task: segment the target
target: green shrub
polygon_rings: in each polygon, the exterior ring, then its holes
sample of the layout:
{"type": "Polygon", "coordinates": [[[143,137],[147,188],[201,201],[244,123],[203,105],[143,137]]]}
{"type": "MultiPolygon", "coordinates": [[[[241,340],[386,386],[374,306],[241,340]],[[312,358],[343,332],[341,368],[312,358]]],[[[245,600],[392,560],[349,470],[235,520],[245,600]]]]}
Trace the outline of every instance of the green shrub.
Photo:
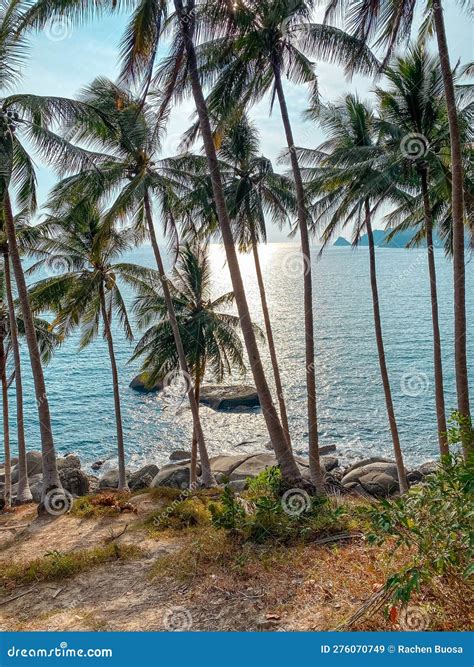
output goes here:
{"type": "Polygon", "coordinates": [[[438,472],[427,477],[423,483],[414,487],[399,499],[382,501],[367,511],[374,532],[368,538],[373,543],[381,543],[388,538],[395,538],[395,550],[403,546],[414,550],[410,564],[389,578],[386,585],[392,592],[392,601],[408,602],[413,592],[419,589],[421,585],[438,576],[457,577],[467,577],[473,575],[473,530],[474,510],[472,500],[474,485],[473,465],[458,458],[446,457],[438,472]]]}
{"type": "Polygon", "coordinates": [[[248,487],[242,498],[238,498],[230,487],[226,487],[220,501],[210,506],[213,524],[219,528],[223,528],[239,536],[244,540],[260,543],[270,540],[285,543],[300,540],[310,540],[322,535],[338,532],[347,526],[344,507],[335,508],[327,498],[311,497],[300,489],[287,489],[279,468],[269,468],[250,481],[248,487]]]}
{"type": "Polygon", "coordinates": [[[156,530],[164,530],[168,529],[177,530],[182,530],[190,527],[208,525],[211,523],[211,514],[205,502],[199,498],[195,497],[192,497],[181,500],[176,500],[163,509],[149,517],[146,522],[147,526],[156,530]]]}

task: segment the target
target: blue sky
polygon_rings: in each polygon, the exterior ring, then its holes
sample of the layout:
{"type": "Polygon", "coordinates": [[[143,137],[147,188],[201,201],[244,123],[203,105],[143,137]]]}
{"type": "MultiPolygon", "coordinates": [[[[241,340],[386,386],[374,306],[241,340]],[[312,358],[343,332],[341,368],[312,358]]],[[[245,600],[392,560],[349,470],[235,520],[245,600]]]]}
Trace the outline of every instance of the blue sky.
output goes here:
{"type": "MultiPolygon", "coordinates": [[[[80,28],[60,20],[51,24],[41,33],[31,37],[30,57],[25,67],[21,89],[31,93],[73,96],[86,84],[100,74],[114,79],[117,74],[118,45],[126,22],[126,16],[108,16],[80,28]]],[[[469,16],[461,12],[454,0],[445,0],[446,23],[451,57],[453,65],[459,58],[463,63],[474,59],[474,28],[469,16]]],[[[356,77],[349,84],[340,68],[319,62],[316,68],[318,74],[320,91],[323,101],[334,100],[349,91],[357,91],[362,98],[370,97],[373,82],[362,77],[356,77]]],[[[286,91],[297,144],[312,147],[320,143],[324,138],[317,126],[311,123],[303,122],[302,115],[307,106],[307,91],[303,86],[297,87],[287,84],[286,91]]],[[[264,100],[252,110],[252,115],[259,128],[263,153],[274,160],[284,148],[284,138],[277,106],[270,117],[268,100],[264,100]]],[[[163,152],[171,156],[176,150],[182,131],[188,127],[193,107],[192,102],[188,101],[171,113],[168,133],[163,152]]],[[[38,163],[40,201],[45,202],[49,188],[54,182],[54,175],[38,163]]],[[[268,237],[270,241],[285,240],[286,233],[273,229],[268,237]]]]}

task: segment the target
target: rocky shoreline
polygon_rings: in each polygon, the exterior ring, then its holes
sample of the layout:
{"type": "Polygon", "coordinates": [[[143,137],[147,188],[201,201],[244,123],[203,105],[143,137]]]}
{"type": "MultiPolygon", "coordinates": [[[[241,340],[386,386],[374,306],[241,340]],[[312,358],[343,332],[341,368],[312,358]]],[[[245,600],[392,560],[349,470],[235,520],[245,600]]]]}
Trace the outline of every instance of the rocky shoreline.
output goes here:
{"type": "MultiPolygon", "coordinates": [[[[333,482],[337,486],[359,495],[374,497],[387,497],[397,495],[399,491],[396,466],[394,461],[379,456],[361,460],[347,467],[340,466],[337,456],[322,456],[321,460],[329,483],[333,482]]],[[[237,491],[244,490],[249,478],[254,478],[264,470],[277,465],[277,461],[273,452],[262,452],[239,454],[221,454],[210,459],[212,472],[218,484],[228,484],[237,491]]],[[[154,464],[148,464],[135,471],[127,470],[127,479],[130,490],[134,492],[144,489],[165,486],[184,490],[189,487],[190,473],[190,454],[183,450],[176,450],[170,454],[170,463],[160,467],[154,464]]],[[[87,473],[82,467],[79,455],[69,453],[67,456],[58,458],[57,462],[60,479],[63,486],[72,496],[79,496],[117,489],[118,485],[118,469],[111,469],[100,476],[87,473]]],[[[30,451],[27,455],[28,474],[33,500],[39,503],[42,490],[41,453],[37,451],[30,451]]],[[[434,472],[437,466],[437,461],[429,461],[407,471],[408,482],[412,485],[422,482],[425,476],[434,472]]],[[[303,477],[309,480],[309,460],[296,455],[296,460],[303,477]]],[[[18,462],[13,459],[12,476],[12,495],[14,500],[16,494],[18,479],[18,462]]],[[[4,478],[4,465],[0,463],[0,494],[3,494],[4,478]]],[[[198,462],[198,476],[201,468],[198,462]]],[[[101,461],[96,466],[100,468],[101,461]]]]}

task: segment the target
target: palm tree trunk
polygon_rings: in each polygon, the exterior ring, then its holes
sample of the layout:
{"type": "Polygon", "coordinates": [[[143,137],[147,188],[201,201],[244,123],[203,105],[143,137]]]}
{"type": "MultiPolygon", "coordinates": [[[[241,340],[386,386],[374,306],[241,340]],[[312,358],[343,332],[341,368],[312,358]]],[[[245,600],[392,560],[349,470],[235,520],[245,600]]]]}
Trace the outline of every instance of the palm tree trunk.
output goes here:
{"type": "Polygon", "coordinates": [[[365,221],[369,245],[370,267],[370,277],[372,294],[375,330],[380,369],[385,397],[386,406],[391,434],[399,481],[400,492],[404,493],[408,490],[408,486],[400,443],[398,431],[393,404],[390,384],[386,362],[381,321],[378,291],[376,271],[375,248],[372,226],[371,225],[371,214],[369,202],[365,201],[365,207],[366,221],[365,221]]]}
{"type": "Polygon", "coordinates": [[[267,301],[263,276],[261,268],[258,250],[258,245],[253,228],[251,232],[252,250],[254,259],[264,321],[267,339],[271,360],[279,405],[281,422],[287,438],[287,443],[291,448],[291,441],[285,400],[275,345],[270,317],[267,301]]]}
{"type": "Polygon", "coordinates": [[[16,396],[17,424],[18,452],[18,466],[19,474],[18,489],[16,499],[16,504],[22,504],[32,501],[32,495],[30,490],[27,470],[26,449],[24,426],[23,395],[21,363],[17,324],[15,312],[8,250],[4,251],[5,279],[6,291],[9,315],[9,321],[10,337],[13,354],[16,396]]]}
{"type": "MultiPolygon", "coordinates": [[[[451,146],[452,178],[452,214],[453,238],[454,305],[455,364],[458,411],[465,420],[470,423],[469,391],[467,361],[466,340],[467,336],[465,292],[464,227],[463,179],[462,157],[460,135],[453,80],[448,48],[441,0],[437,0],[433,5],[433,15],[435,26],[448,115],[451,146]]],[[[474,451],[474,436],[472,428],[463,428],[463,449],[465,457],[474,451]]]]}
{"type": "Polygon", "coordinates": [[[6,356],[4,346],[4,342],[5,328],[3,315],[0,315],[2,319],[0,323],[0,375],[2,391],[3,425],[5,466],[4,469],[5,478],[4,487],[4,510],[9,510],[11,507],[11,463],[10,444],[9,421],[8,386],[6,370],[6,356]]]}
{"type": "Polygon", "coordinates": [[[209,459],[205,443],[204,436],[200,420],[199,408],[194,395],[193,383],[190,375],[178,325],[163,263],[154,228],[153,220],[148,192],[146,192],[144,201],[148,230],[160,277],[163,293],[177,351],[180,367],[185,379],[187,386],[187,394],[191,410],[193,422],[193,432],[197,440],[201,464],[201,477],[203,485],[208,487],[214,485],[214,480],[211,472],[209,459]]]}
{"type": "MultiPolygon", "coordinates": [[[[197,441],[196,434],[193,428],[193,433],[191,453],[190,472],[190,488],[193,489],[197,482],[197,441]]],[[[201,379],[199,370],[197,370],[195,379],[194,392],[195,399],[199,410],[200,404],[200,391],[201,379]]]]}
{"type": "Polygon", "coordinates": [[[125,453],[123,433],[123,424],[122,420],[119,381],[118,371],[116,361],[112,333],[106,303],[103,283],[101,282],[99,289],[100,302],[104,326],[105,336],[107,340],[109,356],[112,370],[113,385],[115,412],[117,438],[118,460],[118,468],[119,472],[118,489],[121,491],[128,490],[128,486],[126,478],[125,457],[125,453]]]}
{"type": "Polygon", "coordinates": [[[286,439],[286,435],[273,402],[263,368],[251,319],[239,265],[226,204],[222,181],[207,108],[200,80],[193,40],[194,22],[189,18],[195,16],[193,0],[187,2],[187,15],[184,10],[182,0],[173,0],[180,23],[188,60],[188,68],[194,100],[197,112],[211,179],[215,204],[240,321],[241,327],[254,380],[269,434],[283,476],[288,482],[302,483],[301,475],[286,439]]]}
{"type": "Polygon", "coordinates": [[[435,386],[436,409],[438,429],[438,438],[441,457],[449,454],[449,449],[447,435],[447,427],[445,407],[443,373],[442,363],[441,342],[439,322],[436,269],[433,242],[433,225],[431,208],[428,187],[428,178],[427,169],[423,168],[420,173],[422,194],[423,198],[425,222],[427,244],[432,316],[433,335],[434,347],[434,364],[435,386]]]}
{"type": "Polygon", "coordinates": [[[295,184],[298,208],[298,218],[301,240],[301,246],[304,262],[304,300],[305,322],[305,351],[309,445],[310,478],[319,493],[324,494],[324,477],[320,461],[319,446],[315,368],[314,333],[311,253],[303,182],[294,143],[293,133],[282,83],[280,67],[277,63],[272,63],[276,87],[291,163],[293,176],[295,184]]]}
{"type": "MultiPolygon", "coordinates": [[[[29,302],[27,289],[16,238],[14,221],[9,194],[6,192],[4,207],[9,251],[12,262],[19,300],[24,320],[25,333],[28,347],[34,383],[39,420],[42,451],[42,468],[43,476],[42,499],[53,489],[62,488],[59,477],[56,464],[56,455],[54,445],[49,407],[40,354],[35,332],[33,318],[29,302]]],[[[38,512],[43,511],[43,503],[39,504],[38,512]]]]}

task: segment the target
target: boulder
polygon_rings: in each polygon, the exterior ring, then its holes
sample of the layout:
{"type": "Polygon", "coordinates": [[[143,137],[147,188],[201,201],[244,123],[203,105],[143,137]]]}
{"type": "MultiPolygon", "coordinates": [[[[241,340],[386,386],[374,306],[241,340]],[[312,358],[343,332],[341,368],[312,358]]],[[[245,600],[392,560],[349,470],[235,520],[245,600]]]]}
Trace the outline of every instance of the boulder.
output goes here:
{"type": "MultiPolygon", "coordinates": [[[[26,455],[28,477],[30,477],[42,473],[42,455],[40,451],[29,451],[26,455]]],[[[17,463],[12,469],[12,483],[17,483],[19,479],[19,468],[17,463]]]]}
{"type": "Polygon", "coordinates": [[[429,461],[420,465],[420,466],[415,470],[420,473],[423,478],[429,475],[436,473],[439,467],[439,461],[429,461]]]}
{"type": "Polygon", "coordinates": [[[142,373],[133,378],[134,379],[130,382],[129,387],[134,390],[141,393],[151,393],[163,390],[163,381],[158,381],[150,387],[147,382],[147,377],[146,373],[142,373]]]}
{"type": "Polygon", "coordinates": [[[345,469],[345,476],[358,468],[374,463],[389,463],[394,464],[394,461],[390,459],[379,457],[374,456],[369,458],[358,461],[353,464],[345,469]]]}
{"type": "Polygon", "coordinates": [[[175,461],[190,460],[191,458],[191,452],[183,450],[176,450],[170,453],[169,460],[171,461],[175,461]]]}
{"type": "Polygon", "coordinates": [[[77,469],[81,469],[81,462],[78,456],[74,454],[69,454],[61,459],[61,457],[57,459],[57,467],[58,471],[60,471],[68,468],[77,469]]]}
{"type": "Polygon", "coordinates": [[[360,465],[352,466],[350,470],[342,477],[342,484],[346,488],[365,492],[377,497],[386,497],[399,491],[398,476],[397,470],[395,462],[387,460],[378,460],[360,465]]]}
{"type": "Polygon", "coordinates": [[[91,475],[87,475],[87,476],[89,483],[89,492],[90,494],[94,494],[99,492],[99,488],[100,480],[97,476],[91,475]]]}
{"type": "MultiPolygon", "coordinates": [[[[181,489],[186,489],[189,487],[190,479],[190,463],[184,464],[171,464],[164,466],[152,480],[151,487],[154,488],[162,486],[166,486],[181,489]]],[[[198,462],[197,467],[197,474],[201,475],[201,468],[198,462]]]]}
{"type": "Polygon", "coordinates": [[[232,471],[228,476],[231,481],[244,480],[248,477],[255,477],[262,472],[269,468],[277,465],[276,456],[272,453],[264,453],[260,454],[252,455],[246,458],[242,463],[232,470],[232,471]]]}
{"type": "Polygon", "coordinates": [[[240,466],[253,456],[252,454],[234,455],[225,455],[225,454],[210,458],[210,462],[211,470],[215,477],[217,483],[223,482],[226,478],[229,479],[234,470],[240,466]]]}
{"type": "Polygon", "coordinates": [[[104,465],[105,461],[106,460],[98,460],[91,464],[91,469],[94,470],[98,470],[104,465]]]}
{"type": "Polygon", "coordinates": [[[59,478],[64,489],[75,496],[85,496],[89,491],[89,480],[86,474],[81,469],[74,466],[66,466],[59,470],[59,478]]]}
{"type": "Polygon", "coordinates": [[[129,487],[131,491],[137,491],[144,488],[150,487],[154,479],[159,472],[159,468],[154,464],[150,464],[143,467],[137,471],[131,474],[129,480],[129,487]]]}
{"type": "Polygon", "coordinates": [[[39,503],[41,500],[42,491],[43,483],[43,474],[37,474],[29,477],[29,481],[30,489],[33,499],[34,503],[39,503]]]}
{"type": "MultiPolygon", "coordinates": [[[[99,490],[106,489],[118,489],[119,473],[118,469],[112,469],[104,474],[104,476],[100,479],[99,486],[99,490]]],[[[126,469],[126,478],[128,482],[130,478],[130,472],[126,469]]]]}
{"type": "Polygon", "coordinates": [[[202,387],[200,397],[200,402],[216,410],[238,410],[242,408],[248,409],[261,406],[255,387],[244,385],[228,386],[210,385],[202,387]]]}

